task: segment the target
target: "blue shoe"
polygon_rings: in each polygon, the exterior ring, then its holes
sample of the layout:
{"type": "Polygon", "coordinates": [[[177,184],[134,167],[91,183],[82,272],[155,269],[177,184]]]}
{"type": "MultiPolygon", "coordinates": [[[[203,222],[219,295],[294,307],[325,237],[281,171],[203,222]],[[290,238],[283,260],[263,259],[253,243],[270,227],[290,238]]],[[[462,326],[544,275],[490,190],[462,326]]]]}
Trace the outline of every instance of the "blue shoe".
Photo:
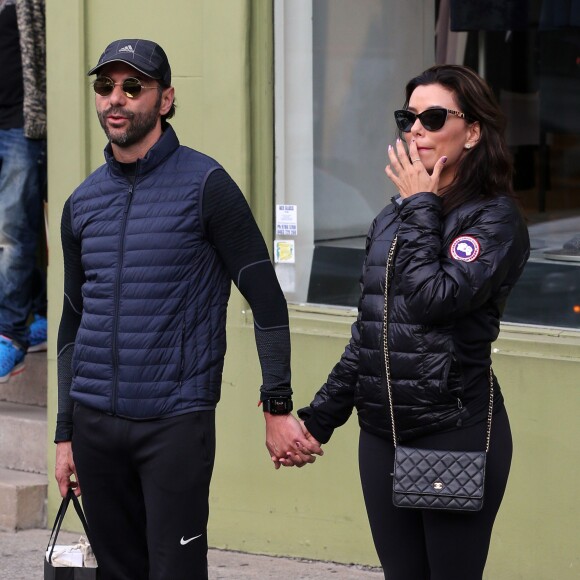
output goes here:
{"type": "Polygon", "coordinates": [[[4,383],[8,381],[10,377],[18,374],[23,371],[25,367],[24,362],[25,355],[24,351],[16,347],[10,339],[4,336],[0,335],[0,383],[4,383]]]}
{"type": "Polygon", "coordinates": [[[29,346],[27,352],[39,352],[47,350],[47,319],[39,315],[35,314],[34,316],[34,320],[29,327],[29,346]]]}

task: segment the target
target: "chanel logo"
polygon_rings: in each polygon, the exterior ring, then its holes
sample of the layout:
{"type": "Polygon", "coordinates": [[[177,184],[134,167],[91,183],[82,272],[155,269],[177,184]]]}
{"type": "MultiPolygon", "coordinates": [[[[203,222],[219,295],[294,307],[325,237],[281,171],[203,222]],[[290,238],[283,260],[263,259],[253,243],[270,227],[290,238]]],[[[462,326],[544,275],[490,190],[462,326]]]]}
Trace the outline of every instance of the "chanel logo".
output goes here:
{"type": "Polygon", "coordinates": [[[440,481],[435,481],[434,483],[433,481],[432,487],[436,490],[441,490],[444,488],[444,484],[440,481]]]}

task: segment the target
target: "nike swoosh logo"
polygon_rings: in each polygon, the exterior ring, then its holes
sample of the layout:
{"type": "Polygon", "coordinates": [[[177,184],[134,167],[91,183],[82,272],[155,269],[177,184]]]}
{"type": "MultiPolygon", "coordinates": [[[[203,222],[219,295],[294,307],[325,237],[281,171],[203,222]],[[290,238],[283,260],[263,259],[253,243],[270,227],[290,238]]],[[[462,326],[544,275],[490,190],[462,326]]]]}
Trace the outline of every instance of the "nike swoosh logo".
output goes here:
{"type": "Polygon", "coordinates": [[[185,545],[194,540],[202,536],[202,534],[200,534],[198,535],[193,537],[186,540],[185,540],[183,536],[182,537],[180,541],[181,546],[182,545],[185,545]]]}

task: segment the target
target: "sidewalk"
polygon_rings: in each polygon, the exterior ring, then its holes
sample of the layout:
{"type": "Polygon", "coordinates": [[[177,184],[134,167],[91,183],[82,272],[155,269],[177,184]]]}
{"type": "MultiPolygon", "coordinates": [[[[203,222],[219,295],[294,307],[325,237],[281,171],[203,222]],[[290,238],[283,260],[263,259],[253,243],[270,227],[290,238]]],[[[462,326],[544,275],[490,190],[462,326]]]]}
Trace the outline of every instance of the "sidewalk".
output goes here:
{"type": "MultiPolygon", "coordinates": [[[[290,579],[294,580],[309,579],[360,580],[381,580],[385,577],[379,569],[329,563],[262,556],[212,549],[209,553],[209,580],[233,579],[237,580],[260,579],[290,579]]],[[[50,534],[49,530],[36,529],[20,531],[16,533],[0,532],[0,580],[43,580],[43,555],[50,534]]],[[[60,532],[59,543],[74,543],[78,541],[79,533],[60,532]]]]}

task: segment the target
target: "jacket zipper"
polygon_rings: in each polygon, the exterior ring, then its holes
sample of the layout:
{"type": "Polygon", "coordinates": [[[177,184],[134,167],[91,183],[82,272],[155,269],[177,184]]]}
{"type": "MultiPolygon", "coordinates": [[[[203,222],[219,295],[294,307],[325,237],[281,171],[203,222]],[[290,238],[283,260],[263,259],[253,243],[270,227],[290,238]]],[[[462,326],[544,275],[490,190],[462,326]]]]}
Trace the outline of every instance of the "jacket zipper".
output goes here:
{"type": "Polygon", "coordinates": [[[137,168],[135,174],[128,191],[127,200],[123,213],[120,233],[119,252],[119,256],[115,280],[114,299],[114,310],[112,343],[113,357],[113,389],[111,405],[111,410],[114,416],[117,411],[117,403],[119,376],[118,333],[119,321],[120,298],[121,284],[121,277],[123,266],[124,256],[125,238],[128,216],[132,200],[137,172],[137,168]]]}
{"type": "Polygon", "coordinates": [[[182,385],[184,369],[185,359],[185,340],[186,328],[185,313],[182,320],[181,336],[181,340],[180,365],[178,381],[180,391],[182,385]]]}

